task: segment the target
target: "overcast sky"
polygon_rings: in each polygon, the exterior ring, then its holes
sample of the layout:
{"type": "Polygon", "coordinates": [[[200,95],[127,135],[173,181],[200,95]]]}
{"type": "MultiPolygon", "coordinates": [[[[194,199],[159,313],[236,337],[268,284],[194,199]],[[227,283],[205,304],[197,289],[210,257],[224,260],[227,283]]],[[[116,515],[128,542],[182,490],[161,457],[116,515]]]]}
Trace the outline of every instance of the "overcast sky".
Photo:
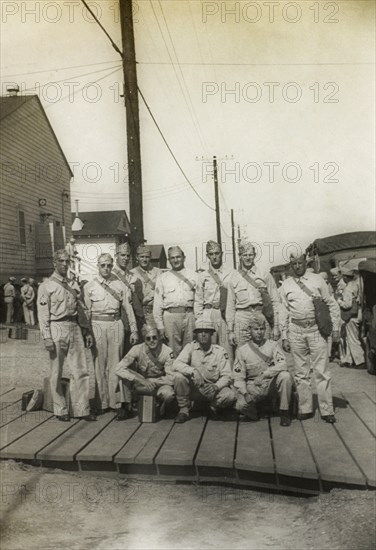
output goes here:
{"type": "MultiPolygon", "coordinates": [[[[167,150],[145,106],[140,102],[145,237],[149,243],[181,244],[187,254],[189,266],[194,267],[195,247],[199,248],[199,262],[201,266],[202,244],[215,237],[214,195],[210,161],[215,154],[218,159],[223,238],[231,265],[231,207],[243,235],[258,243],[262,263],[269,265],[284,262],[291,242],[305,248],[313,239],[347,231],[370,230],[375,228],[374,155],[374,54],[375,48],[374,3],[370,1],[230,2],[206,2],[199,0],[139,0],[134,3],[135,31],[139,86],[178,161],[208,208],[192,191],[167,150]]],[[[71,188],[73,200],[79,198],[81,211],[128,209],[125,109],[120,94],[123,82],[120,57],[79,1],[2,1],[2,95],[8,82],[16,82],[25,90],[37,92],[75,175],[71,188]]],[[[89,2],[116,43],[121,48],[120,25],[116,0],[89,2]]]]}

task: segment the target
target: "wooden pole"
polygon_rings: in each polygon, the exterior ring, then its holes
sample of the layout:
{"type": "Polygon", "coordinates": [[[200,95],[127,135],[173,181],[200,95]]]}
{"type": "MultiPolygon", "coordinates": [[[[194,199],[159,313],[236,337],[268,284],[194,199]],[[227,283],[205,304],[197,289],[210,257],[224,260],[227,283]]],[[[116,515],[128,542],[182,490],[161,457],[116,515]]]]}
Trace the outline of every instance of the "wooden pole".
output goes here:
{"type": "Polygon", "coordinates": [[[233,266],[235,270],[236,268],[236,253],[235,236],[235,232],[234,215],[234,211],[235,210],[231,209],[231,219],[232,239],[232,248],[233,262],[233,266]]]}
{"type": "Polygon", "coordinates": [[[218,186],[217,161],[216,156],[215,155],[213,158],[214,184],[215,198],[216,219],[216,223],[217,241],[221,246],[222,244],[221,234],[220,215],[219,201],[218,186]]]}

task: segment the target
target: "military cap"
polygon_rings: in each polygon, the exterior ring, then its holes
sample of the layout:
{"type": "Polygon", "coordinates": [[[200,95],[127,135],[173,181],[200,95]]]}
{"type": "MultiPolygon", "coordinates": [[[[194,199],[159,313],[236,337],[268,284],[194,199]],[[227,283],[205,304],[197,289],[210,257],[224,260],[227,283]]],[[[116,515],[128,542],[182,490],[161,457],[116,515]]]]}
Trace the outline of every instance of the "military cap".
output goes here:
{"type": "Polygon", "coordinates": [[[137,247],[136,254],[146,254],[151,255],[151,251],[149,247],[143,244],[137,247]]]}
{"type": "Polygon", "coordinates": [[[353,277],[355,273],[354,269],[353,269],[343,266],[342,265],[341,270],[342,275],[346,276],[353,277]]]}
{"type": "Polygon", "coordinates": [[[98,261],[97,259],[98,264],[105,259],[106,260],[111,262],[112,263],[113,263],[113,259],[110,253],[103,253],[98,256],[98,261]]]}
{"type": "Polygon", "coordinates": [[[207,254],[213,251],[219,250],[222,251],[221,245],[218,243],[212,240],[209,240],[206,245],[206,252],[207,254]]]}
{"type": "Polygon", "coordinates": [[[22,278],[21,281],[21,283],[27,283],[28,282],[27,278],[22,278]]]}
{"type": "Polygon", "coordinates": [[[10,278],[9,276],[9,281],[13,283],[16,282],[16,277],[11,276],[10,278]]]}
{"type": "Polygon", "coordinates": [[[172,246],[168,248],[168,256],[170,256],[174,251],[178,251],[179,252],[184,256],[184,253],[182,249],[178,246],[172,246]]]}
{"type": "Polygon", "coordinates": [[[153,331],[157,331],[159,335],[160,332],[158,328],[155,323],[151,322],[147,322],[147,323],[143,325],[142,329],[142,333],[144,337],[149,333],[153,331]]]}
{"type": "Polygon", "coordinates": [[[331,274],[336,277],[337,276],[340,274],[340,271],[338,267],[333,267],[335,268],[331,268],[330,271],[331,274]]]}
{"type": "Polygon", "coordinates": [[[253,313],[249,321],[249,326],[251,327],[266,326],[266,319],[264,315],[260,312],[257,312],[257,311],[253,313]]]}
{"type": "Polygon", "coordinates": [[[241,255],[252,250],[253,251],[255,251],[255,247],[252,243],[247,240],[244,240],[240,242],[239,247],[239,254],[241,255]]]}
{"type": "Polygon", "coordinates": [[[126,242],[119,245],[118,246],[116,250],[116,253],[126,252],[130,252],[131,250],[130,244],[126,242]]]}
{"type": "Polygon", "coordinates": [[[300,259],[306,260],[306,254],[298,251],[291,253],[289,257],[290,262],[293,262],[300,259]]]}
{"type": "Polygon", "coordinates": [[[196,323],[195,325],[194,332],[200,331],[204,330],[212,332],[215,332],[215,328],[213,322],[203,319],[199,319],[196,323]]]}

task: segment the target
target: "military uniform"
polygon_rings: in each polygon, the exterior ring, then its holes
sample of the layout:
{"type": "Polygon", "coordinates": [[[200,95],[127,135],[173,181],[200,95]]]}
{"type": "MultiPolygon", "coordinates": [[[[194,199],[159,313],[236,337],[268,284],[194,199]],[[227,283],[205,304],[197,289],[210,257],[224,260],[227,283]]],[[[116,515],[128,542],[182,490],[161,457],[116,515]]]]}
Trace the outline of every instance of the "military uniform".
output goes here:
{"type": "Polygon", "coordinates": [[[237,349],[234,367],[234,386],[238,392],[238,397],[236,405],[237,410],[242,413],[246,413],[248,405],[246,397],[256,404],[269,396],[273,398],[278,394],[280,401],[280,409],[287,411],[289,410],[293,379],[287,368],[284,353],[277,342],[270,340],[265,340],[260,346],[254,342],[245,344],[237,349]]]}
{"type": "Polygon", "coordinates": [[[141,284],[142,292],[142,303],[145,320],[146,323],[153,321],[153,313],[154,295],[156,284],[157,277],[162,273],[161,269],[154,267],[148,270],[144,270],[141,266],[137,266],[130,271],[132,272],[141,284]]]}
{"type": "Polygon", "coordinates": [[[333,330],[338,331],[339,327],[339,317],[337,304],[330,295],[325,281],[317,274],[306,272],[300,277],[290,277],[283,282],[281,288],[281,294],[280,327],[283,339],[288,339],[290,345],[294,363],[295,380],[299,397],[299,413],[304,414],[311,414],[313,405],[310,372],[312,368],[315,377],[320,410],[323,417],[333,415],[333,409],[327,340],[319,332],[315,317],[315,312],[312,297],[308,296],[304,290],[299,287],[296,281],[301,281],[314,294],[322,297],[323,301],[328,305],[333,325],[333,330]]]}
{"type": "Polygon", "coordinates": [[[161,345],[158,355],[156,357],[145,343],[134,345],[117,366],[115,371],[117,376],[123,380],[126,384],[137,392],[143,392],[144,388],[136,374],[140,374],[147,379],[151,379],[157,386],[157,397],[165,403],[172,401],[175,396],[173,384],[174,378],[172,371],[172,366],[174,359],[173,350],[164,344],[161,345]]]}
{"type": "Polygon", "coordinates": [[[123,354],[124,338],[124,327],[121,317],[121,308],[124,308],[128,318],[131,333],[137,333],[137,327],[133,311],[130,302],[130,291],[115,277],[111,275],[109,279],[105,279],[98,274],[94,279],[86,284],[84,288],[84,298],[90,317],[96,345],[94,363],[99,396],[102,409],[110,407],[115,409],[122,398],[117,396],[118,380],[115,370],[123,354]]]}
{"type": "Polygon", "coordinates": [[[354,312],[353,315],[345,322],[346,340],[346,351],[342,347],[341,362],[351,365],[359,366],[365,364],[365,355],[360,341],[359,330],[359,325],[360,321],[359,317],[360,309],[360,287],[358,279],[353,279],[348,282],[343,291],[342,298],[338,298],[338,303],[343,313],[353,308],[354,312]]]}
{"type": "MultiPolygon", "coordinates": [[[[13,285],[11,280],[4,285],[4,301],[6,304],[7,308],[6,323],[9,323],[8,324],[13,322],[14,310],[14,302],[16,294],[16,291],[14,285],[13,285]]],[[[13,277],[12,280],[14,279],[13,277]]]]}
{"type": "Polygon", "coordinates": [[[33,287],[27,283],[22,286],[20,291],[22,300],[22,304],[24,315],[24,320],[27,325],[35,325],[34,310],[34,301],[35,295],[33,287]]]}
{"type": "Polygon", "coordinates": [[[124,285],[130,293],[130,298],[132,307],[136,320],[138,330],[140,331],[145,321],[143,309],[142,304],[142,286],[140,282],[136,276],[133,272],[127,269],[124,270],[115,264],[112,270],[112,274],[120,280],[124,285]]]}
{"type": "Polygon", "coordinates": [[[174,353],[177,357],[184,345],[193,340],[194,318],[193,308],[197,283],[197,277],[196,273],[186,268],[184,268],[179,271],[170,270],[161,274],[157,280],[154,299],[153,313],[154,319],[158,329],[163,330],[174,353]]]}
{"type": "Polygon", "coordinates": [[[236,395],[234,390],[230,386],[233,378],[230,364],[227,353],[221,346],[214,344],[210,346],[209,350],[205,352],[197,341],[193,341],[185,346],[173,364],[173,372],[176,373],[174,385],[180,412],[188,415],[191,400],[207,401],[207,400],[200,391],[200,385],[191,376],[196,368],[201,373],[203,383],[215,384],[219,390],[211,401],[212,405],[219,408],[224,408],[232,406],[236,400],[236,395]]]}
{"type": "MultiPolygon", "coordinates": [[[[68,281],[55,272],[50,278],[41,283],[38,291],[37,308],[42,339],[52,339],[55,345],[55,350],[50,352],[51,369],[50,382],[54,413],[57,416],[68,415],[67,405],[62,391],[61,380],[64,366],[68,364],[70,368],[70,393],[73,412],[73,416],[82,417],[89,414],[89,375],[86,362],[84,342],[78,320],[77,304],[79,297],[79,291],[74,282],[68,281]],[[61,283],[72,290],[67,290],[61,283]]],[[[80,319],[81,327],[89,328],[87,317],[80,319]]]]}
{"type": "MultiPolygon", "coordinates": [[[[263,310],[263,303],[261,291],[256,288],[242,276],[241,271],[236,271],[231,275],[228,287],[228,295],[226,313],[226,321],[228,326],[229,332],[234,332],[237,342],[239,346],[245,343],[249,340],[249,327],[250,321],[254,312],[263,310]]],[[[274,325],[278,324],[278,319],[280,303],[277,289],[272,275],[265,271],[255,265],[245,273],[255,281],[256,285],[263,289],[266,289],[272,302],[274,318],[274,325]]]]}
{"type": "Polygon", "coordinates": [[[233,356],[232,346],[228,343],[228,331],[225,319],[223,314],[225,310],[221,311],[221,285],[227,291],[228,284],[232,274],[232,271],[226,269],[222,266],[216,270],[211,265],[209,269],[199,274],[194,303],[194,311],[196,319],[202,318],[210,320],[214,324],[215,330],[214,342],[225,348],[231,360],[233,356]]]}

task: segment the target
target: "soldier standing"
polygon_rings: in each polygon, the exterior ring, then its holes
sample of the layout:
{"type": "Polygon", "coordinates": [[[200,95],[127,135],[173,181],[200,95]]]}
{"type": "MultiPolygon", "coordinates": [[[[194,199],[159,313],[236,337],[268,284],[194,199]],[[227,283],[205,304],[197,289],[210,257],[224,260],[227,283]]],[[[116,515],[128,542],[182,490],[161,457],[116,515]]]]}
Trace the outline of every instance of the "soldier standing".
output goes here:
{"type": "Polygon", "coordinates": [[[150,248],[144,245],[140,245],[137,249],[136,254],[138,266],[132,269],[131,271],[136,277],[141,284],[142,288],[142,302],[144,317],[146,323],[153,323],[153,313],[154,295],[157,277],[162,273],[161,269],[151,266],[151,252],[150,248]]]}
{"type": "Polygon", "coordinates": [[[89,375],[86,362],[84,341],[81,329],[83,331],[87,348],[92,346],[92,338],[89,332],[89,322],[80,299],[79,292],[74,283],[66,279],[69,266],[69,255],[62,249],[55,252],[53,261],[54,271],[51,277],[43,281],[39,287],[37,305],[41,334],[50,357],[51,367],[50,382],[54,413],[59,420],[66,421],[70,419],[66,401],[62,391],[61,379],[64,366],[66,362],[70,367],[71,376],[70,381],[70,393],[73,412],[73,417],[79,417],[89,421],[96,420],[96,415],[90,414],[89,403],[89,375]],[[77,324],[80,311],[80,321],[81,327],[77,324]]]}
{"type": "Polygon", "coordinates": [[[199,319],[194,330],[196,340],[187,344],[174,362],[173,369],[175,376],[174,384],[179,408],[179,413],[176,419],[176,423],[183,423],[188,420],[191,401],[201,401],[209,403],[211,417],[216,418],[219,409],[230,407],[236,402],[236,393],[230,386],[233,378],[229,359],[225,350],[220,346],[212,343],[212,339],[215,329],[212,322],[199,319]]]}
{"type": "Polygon", "coordinates": [[[335,423],[332,397],[327,338],[322,336],[317,323],[314,302],[315,297],[321,298],[329,308],[333,329],[332,335],[333,341],[337,341],[339,337],[339,316],[338,307],[333,297],[330,296],[327,285],[319,275],[307,271],[306,255],[290,256],[290,264],[293,275],[283,282],[281,288],[281,298],[280,325],[282,336],[282,345],[285,352],[291,351],[293,357],[295,378],[299,399],[299,418],[303,420],[312,416],[313,405],[310,372],[312,368],[315,377],[320,411],[322,418],[329,423],[335,423]]]}
{"type": "Polygon", "coordinates": [[[35,295],[33,287],[29,284],[27,278],[22,278],[21,281],[22,286],[20,291],[25,323],[28,325],[32,326],[35,324],[34,313],[34,301],[35,295]]]}
{"type": "Polygon", "coordinates": [[[115,372],[116,366],[122,358],[124,342],[124,327],[122,319],[122,309],[125,311],[130,329],[130,341],[132,345],[137,343],[138,339],[136,322],[130,302],[130,291],[111,273],[113,266],[113,260],[110,254],[105,253],[98,256],[98,275],[84,286],[84,298],[91,322],[95,343],[94,361],[97,386],[103,412],[109,407],[114,410],[118,408],[118,404],[123,400],[117,396],[118,379],[115,372]]]}
{"type": "Polygon", "coordinates": [[[176,358],[183,347],[193,339],[194,319],[193,308],[197,283],[197,274],[193,271],[185,268],[185,256],[180,247],[175,246],[168,249],[168,256],[172,269],[161,274],[157,281],[154,299],[153,315],[158,329],[160,330],[162,337],[166,337],[169,345],[173,350],[176,358]]]}
{"type": "Polygon", "coordinates": [[[233,353],[232,347],[229,343],[226,323],[225,318],[227,299],[227,288],[232,272],[223,266],[223,253],[220,244],[210,240],[206,245],[206,253],[210,264],[208,269],[200,273],[198,277],[198,282],[195,295],[194,310],[196,319],[204,318],[211,321],[214,325],[216,331],[213,337],[213,343],[218,343],[221,347],[225,348],[232,361],[233,353]]]}
{"type": "Polygon", "coordinates": [[[278,327],[278,318],[280,303],[278,292],[273,278],[271,274],[255,265],[256,252],[254,246],[248,242],[243,242],[239,248],[240,258],[240,266],[238,271],[232,274],[228,287],[228,295],[226,313],[226,317],[229,333],[229,340],[232,345],[241,345],[249,340],[249,324],[253,314],[257,311],[263,312],[269,324],[268,335],[272,329],[272,338],[277,341],[280,335],[278,327]]]}
{"type": "Polygon", "coordinates": [[[4,301],[7,307],[6,322],[9,324],[13,322],[14,314],[14,303],[16,294],[16,290],[14,286],[16,279],[15,277],[9,277],[8,282],[4,286],[4,301]]]}

